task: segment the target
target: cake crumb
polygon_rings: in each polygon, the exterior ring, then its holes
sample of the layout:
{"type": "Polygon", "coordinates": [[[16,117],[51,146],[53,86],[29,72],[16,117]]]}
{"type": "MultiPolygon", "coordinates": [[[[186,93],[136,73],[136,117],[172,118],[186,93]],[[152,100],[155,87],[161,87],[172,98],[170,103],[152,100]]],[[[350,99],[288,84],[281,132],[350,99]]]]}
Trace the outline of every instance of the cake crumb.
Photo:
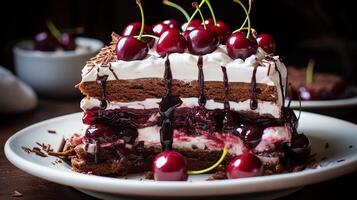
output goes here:
{"type": "Polygon", "coordinates": [[[346,161],[343,159],[341,159],[337,161],[338,163],[341,162],[346,161]]]}
{"type": "Polygon", "coordinates": [[[52,134],[56,134],[57,132],[54,130],[48,130],[48,133],[52,134]]]}
{"type": "Polygon", "coordinates": [[[12,197],[23,197],[23,194],[16,190],[15,189],[12,195],[12,197]]]}
{"type": "Polygon", "coordinates": [[[27,153],[28,153],[28,154],[32,152],[32,150],[30,148],[22,146],[21,148],[27,153]]]}
{"type": "Polygon", "coordinates": [[[353,145],[349,145],[350,150],[352,147],[353,149],[353,145]]]}
{"type": "Polygon", "coordinates": [[[151,180],[153,180],[154,179],[152,171],[147,171],[145,172],[144,173],[144,179],[151,180]]]}

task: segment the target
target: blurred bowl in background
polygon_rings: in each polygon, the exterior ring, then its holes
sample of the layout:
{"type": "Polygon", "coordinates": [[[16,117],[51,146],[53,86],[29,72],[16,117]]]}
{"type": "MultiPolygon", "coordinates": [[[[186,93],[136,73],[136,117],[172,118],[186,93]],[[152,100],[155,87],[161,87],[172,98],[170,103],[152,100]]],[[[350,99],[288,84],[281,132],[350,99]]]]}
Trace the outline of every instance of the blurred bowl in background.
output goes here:
{"type": "Polygon", "coordinates": [[[38,94],[50,97],[63,98],[67,98],[79,96],[80,92],[74,86],[81,81],[81,71],[87,60],[96,55],[103,46],[103,42],[99,40],[90,38],[79,37],[76,39],[77,49],[73,51],[67,51],[57,50],[53,52],[36,51],[32,50],[33,46],[33,42],[29,40],[20,42],[15,45],[13,49],[15,65],[15,70],[19,78],[32,87],[38,94]]]}

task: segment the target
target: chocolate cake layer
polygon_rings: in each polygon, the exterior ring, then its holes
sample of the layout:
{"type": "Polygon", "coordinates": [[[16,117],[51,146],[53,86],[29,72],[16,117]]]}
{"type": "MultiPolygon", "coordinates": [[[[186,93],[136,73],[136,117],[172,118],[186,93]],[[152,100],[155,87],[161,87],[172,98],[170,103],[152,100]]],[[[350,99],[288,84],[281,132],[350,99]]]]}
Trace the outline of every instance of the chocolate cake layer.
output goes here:
{"type": "MultiPolygon", "coordinates": [[[[165,95],[165,88],[163,79],[151,78],[145,79],[126,80],[106,81],[106,91],[105,95],[108,101],[114,101],[125,102],[136,101],[142,101],[148,98],[160,98],[165,95]]],[[[187,82],[178,80],[173,80],[172,92],[173,94],[182,98],[191,97],[199,97],[199,89],[197,81],[187,82]]],[[[230,101],[241,102],[251,98],[251,83],[229,83],[229,87],[228,98],[230,101]]],[[[224,85],[222,82],[206,81],[204,91],[207,99],[212,99],[216,101],[223,102],[225,97],[224,90],[224,85]]],[[[266,101],[276,103],[278,99],[276,87],[258,83],[256,88],[258,100],[266,101]]],[[[103,90],[101,86],[95,82],[84,82],[79,85],[79,87],[82,93],[90,97],[101,98],[103,90]]]]}

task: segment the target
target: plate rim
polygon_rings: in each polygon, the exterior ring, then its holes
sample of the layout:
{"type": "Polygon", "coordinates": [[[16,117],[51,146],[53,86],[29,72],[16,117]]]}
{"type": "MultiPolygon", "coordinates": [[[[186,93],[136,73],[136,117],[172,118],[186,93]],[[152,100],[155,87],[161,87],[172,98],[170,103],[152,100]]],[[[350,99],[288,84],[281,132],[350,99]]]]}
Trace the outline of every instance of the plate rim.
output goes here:
{"type": "MultiPolygon", "coordinates": [[[[317,100],[301,101],[301,108],[309,108],[314,109],[312,108],[321,109],[337,108],[352,107],[357,106],[357,96],[354,97],[342,99],[326,100],[317,100]]],[[[295,100],[293,100],[291,101],[291,105],[290,107],[294,109],[298,109],[299,107],[299,101],[295,100]]],[[[288,99],[284,102],[287,104],[288,103],[288,99]]]]}
{"type": "MultiPolygon", "coordinates": [[[[10,144],[23,134],[32,129],[39,127],[44,124],[51,123],[65,119],[69,119],[74,118],[83,113],[81,112],[65,115],[42,121],[31,125],[17,132],[8,139],[4,146],[4,152],[7,159],[15,166],[25,172],[43,179],[60,184],[99,192],[103,192],[115,194],[138,195],[163,196],[199,196],[203,193],[194,191],[198,189],[202,189],[206,195],[216,195],[245,194],[255,192],[263,192],[298,187],[312,184],[332,179],[352,172],[357,169],[357,154],[351,156],[351,159],[321,168],[317,171],[314,169],[298,172],[240,179],[191,182],[165,182],[143,181],[123,179],[107,177],[89,175],[73,172],[62,171],[47,167],[23,158],[12,150],[10,144]],[[142,185],[140,194],[134,189],[138,184],[142,185]],[[255,190],[256,185],[264,185],[265,187],[255,190]],[[165,195],[158,194],[158,191],[166,192],[165,195]],[[115,188],[121,188],[121,189],[114,192],[115,188]],[[236,189],[241,187],[241,191],[236,189]],[[344,170],[340,170],[341,166],[344,170]]],[[[302,116],[321,117],[330,120],[336,120],[337,123],[341,123],[352,128],[357,128],[356,124],[332,117],[306,112],[302,112],[302,116]]]]}

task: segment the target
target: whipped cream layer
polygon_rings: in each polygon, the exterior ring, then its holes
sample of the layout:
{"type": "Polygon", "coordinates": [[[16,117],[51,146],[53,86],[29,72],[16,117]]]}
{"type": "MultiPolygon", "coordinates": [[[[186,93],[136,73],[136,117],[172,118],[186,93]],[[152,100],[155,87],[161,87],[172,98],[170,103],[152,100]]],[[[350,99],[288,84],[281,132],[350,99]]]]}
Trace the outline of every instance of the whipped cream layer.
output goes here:
{"type": "MultiPolygon", "coordinates": [[[[231,101],[229,102],[231,110],[240,112],[244,111],[248,111],[256,113],[260,115],[270,115],[276,118],[280,118],[281,114],[281,107],[274,103],[270,102],[262,101],[258,100],[258,105],[257,109],[253,110],[250,109],[250,99],[242,102],[235,102],[231,101]]],[[[159,103],[161,99],[151,98],[143,101],[123,102],[108,101],[106,110],[119,109],[123,107],[134,109],[159,109],[159,103]]],[[[95,98],[91,97],[89,98],[82,98],[80,106],[84,111],[96,107],[100,107],[100,100],[95,98]]],[[[183,104],[179,107],[187,107],[191,108],[199,106],[198,102],[198,98],[193,97],[191,98],[181,98],[183,104]]],[[[206,105],[205,103],[205,108],[209,110],[220,109],[224,109],[224,104],[220,102],[217,102],[213,100],[207,100],[206,105]]]]}
{"type": "MultiPolygon", "coordinates": [[[[220,45],[215,51],[209,54],[203,55],[203,65],[204,81],[223,81],[223,75],[221,66],[225,66],[227,70],[227,74],[229,82],[240,82],[251,83],[254,66],[257,66],[256,77],[256,82],[272,86],[276,86],[278,93],[278,103],[281,105],[283,101],[281,93],[280,80],[279,76],[281,76],[281,85],[285,94],[285,91],[287,72],[285,65],[280,61],[278,55],[269,60],[265,58],[266,54],[260,47],[256,54],[249,57],[244,60],[240,59],[233,60],[227,55],[225,45],[220,45]]],[[[109,63],[110,67],[100,67],[98,64],[94,67],[86,65],[82,71],[82,82],[87,82],[96,81],[98,74],[99,76],[108,75],[108,80],[116,80],[116,75],[118,79],[129,80],[141,78],[162,78],[164,74],[165,64],[166,58],[159,57],[155,51],[155,47],[149,50],[148,57],[142,60],[128,61],[119,60],[109,63]]],[[[186,52],[184,53],[173,53],[169,55],[170,64],[173,77],[175,79],[189,82],[197,79],[198,75],[198,68],[197,66],[198,56],[186,52]]]]}

